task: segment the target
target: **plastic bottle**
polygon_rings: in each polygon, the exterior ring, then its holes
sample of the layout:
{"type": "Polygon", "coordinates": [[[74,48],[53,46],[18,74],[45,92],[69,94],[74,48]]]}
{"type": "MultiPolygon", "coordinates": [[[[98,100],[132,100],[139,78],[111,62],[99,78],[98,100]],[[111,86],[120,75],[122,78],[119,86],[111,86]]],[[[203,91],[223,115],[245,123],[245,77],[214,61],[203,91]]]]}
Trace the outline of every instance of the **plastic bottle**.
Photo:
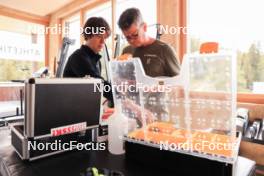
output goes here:
{"type": "Polygon", "coordinates": [[[108,149],[110,153],[117,155],[123,154],[125,151],[123,147],[124,142],[123,141],[123,137],[126,132],[127,134],[127,118],[122,112],[121,106],[121,102],[117,102],[116,105],[114,113],[109,117],[108,128],[108,149]]]}

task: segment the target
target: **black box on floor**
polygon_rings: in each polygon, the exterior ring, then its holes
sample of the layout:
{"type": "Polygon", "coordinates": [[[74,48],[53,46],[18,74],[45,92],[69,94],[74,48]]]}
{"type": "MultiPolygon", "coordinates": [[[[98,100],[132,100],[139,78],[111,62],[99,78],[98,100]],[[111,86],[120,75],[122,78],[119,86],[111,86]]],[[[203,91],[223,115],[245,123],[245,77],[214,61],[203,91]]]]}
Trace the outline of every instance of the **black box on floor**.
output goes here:
{"type": "Polygon", "coordinates": [[[160,150],[159,148],[148,146],[128,141],[125,142],[126,159],[130,162],[136,162],[153,167],[163,169],[170,170],[177,175],[186,175],[190,176],[195,175],[212,176],[232,176],[235,166],[231,164],[208,159],[190,155],[177,152],[168,151],[164,150],[160,150]]]}

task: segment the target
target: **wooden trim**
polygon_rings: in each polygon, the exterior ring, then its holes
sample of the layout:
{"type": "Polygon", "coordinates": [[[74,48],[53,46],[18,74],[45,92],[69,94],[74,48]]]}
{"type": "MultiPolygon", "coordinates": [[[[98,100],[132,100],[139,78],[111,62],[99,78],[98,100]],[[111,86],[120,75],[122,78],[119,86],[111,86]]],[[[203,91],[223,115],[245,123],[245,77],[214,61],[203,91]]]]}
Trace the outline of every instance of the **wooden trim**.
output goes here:
{"type": "Polygon", "coordinates": [[[252,94],[248,93],[238,93],[237,96],[238,101],[241,102],[253,103],[260,104],[264,104],[264,94],[256,94],[250,93],[252,94]]]}
{"type": "MultiPolygon", "coordinates": [[[[50,61],[49,60],[49,40],[50,34],[46,33],[45,34],[45,66],[49,66],[50,61]]],[[[45,27],[47,27],[46,25],[45,27]]]]}
{"type": "MultiPolygon", "coordinates": [[[[83,28],[85,21],[85,12],[82,8],[80,11],[80,28],[83,28]]],[[[80,35],[80,45],[82,45],[84,41],[83,35],[81,33],[80,35]]]]}
{"type": "Polygon", "coordinates": [[[91,1],[83,0],[76,0],[64,6],[55,12],[51,14],[53,16],[57,18],[64,18],[68,16],[70,15],[68,14],[72,14],[77,12],[84,7],[93,2],[92,1],[92,0],[91,1]]]}
{"type": "MultiPolygon", "coordinates": [[[[264,149],[263,145],[251,142],[243,141],[242,139],[239,150],[239,155],[250,159],[254,161],[259,165],[264,165],[264,149]]],[[[264,174],[260,169],[256,169],[256,175],[262,175],[264,174]]]]}
{"type": "Polygon", "coordinates": [[[161,36],[161,40],[172,45],[176,51],[177,57],[181,62],[183,57],[186,52],[186,35],[184,34],[182,29],[186,26],[186,1],[181,0],[177,0],[169,1],[165,3],[161,0],[157,0],[157,20],[159,24],[163,25],[167,25],[172,27],[175,26],[180,29],[178,33],[174,35],[166,33],[165,33],[161,36]]]}
{"type": "Polygon", "coordinates": [[[85,23],[85,11],[86,10],[82,9],[80,11],[80,26],[83,27],[85,23]]]}
{"type": "MultiPolygon", "coordinates": [[[[187,21],[187,5],[186,1],[179,0],[179,7],[178,11],[179,11],[178,15],[179,19],[179,26],[182,27],[186,27],[187,21]]],[[[186,52],[187,44],[187,38],[186,34],[184,34],[182,30],[181,30],[178,40],[178,46],[179,58],[182,64],[183,57],[186,52]]]]}
{"type": "Polygon", "coordinates": [[[161,14],[160,9],[160,2],[161,4],[160,0],[156,0],[156,3],[157,7],[156,5],[157,10],[156,8],[157,16],[157,24],[160,24],[160,19],[161,21],[160,16],[160,12],[161,14]]]}
{"type": "MultiPolygon", "coordinates": [[[[58,33],[58,48],[60,49],[62,45],[62,41],[63,35],[62,37],[63,33],[62,31],[59,35],[58,33]]],[[[60,25],[63,30],[64,28],[65,27],[62,19],[60,18],[61,19],[57,19],[57,24],[59,27],[60,25]]]]}
{"type": "Polygon", "coordinates": [[[51,14],[53,16],[57,18],[64,18],[70,15],[71,14],[78,13],[81,9],[85,11],[88,9],[92,8],[99,5],[100,4],[108,1],[110,0],[80,0],[76,0],[71,3],[66,5],[55,12],[51,14]]]}
{"type": "MultiPolygon", "coordinates": [[[[56,52],[54,52],[54,50],[50,48],[48,49],[53,51],[50,51],[49,55],[50,55],[50,59],[52,59],[52,62],[49,62],[49,64],[53,64],[53,68],[52,69],[55,75],[56,72],[58,59],[59,60],[60,59],[58,53],[61,48],[62,44],[62,38],[63,33],[61,30],[61,33],[56,34],[55,37],[57,39],[55,39],[57,47],[56,45],[56,52]],[[50,54],[51,52],[53,54],[50,54]]],[[[62,19],[60,18],[55,20],[55,23],[52,24],[55,25],[62,27],[60,28],[63,29],[62,19]]],[[[52,35],[51,33],[50,36],[52,35]]]]}
{"type": "Polygon", "coordinates": [[[189,94],[190,97],[192,98],[196,98],[211,99],[226,100],[229,96],[230,98],[230,94],[223,92],[205,92],[191,91],[189,94]]]}
{"type": "MultiPolygon", "coordinates": [[[[264,104],[264,94],[257,94],[241,93],[237,93],[237,102],[246,103],[263,104],[264,104]]],[[[225,93],[211,92],[195,92],[194,91],[190,92],[190,94],[191,97],[201,98],[205,98],[210,99],[210,97],[212,97],[220,100],[228,96],[229,95],[225,93]]]]}
{"type": "MultiPolygon", "coordinates": [[[[116,17],[116,7],[117,1],[115,0],[111,0],[112,12],[111,10],[112,14],[111,13],[112,17],[112,25],[111,23],[112,27],[112,50],[114,53],[115,47],[115,39],[116,31],[115,27],[116,17]]],[[[113,58],[113,55],[112,56],[113,58]]]]}
{"type": "Polygon", "coordinates": [[[36,15],[21,11],[11,8],[0,5],[0,15],[6,16],[9,17],[26,21],[39,24],[46,25],[46,26],[48,25],[50,20],[50,16],[40,16],[36,15]]]}

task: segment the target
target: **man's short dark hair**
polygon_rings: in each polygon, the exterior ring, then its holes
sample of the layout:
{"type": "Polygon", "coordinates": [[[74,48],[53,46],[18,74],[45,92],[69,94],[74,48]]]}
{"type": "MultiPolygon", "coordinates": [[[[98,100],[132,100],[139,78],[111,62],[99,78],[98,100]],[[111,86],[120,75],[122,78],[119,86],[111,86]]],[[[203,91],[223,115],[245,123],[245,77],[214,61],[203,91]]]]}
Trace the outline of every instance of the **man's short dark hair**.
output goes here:
{"type": "Polygon", "coordinates": [[[85,40],[89,39],[90,38],[94,35],[99,34],[101,34],[105,32],[108,33],[109,36],[111,32],[109,25],[104,18],[100,17],[90,17],[86,22],[83,28],[83,35],[85,40]]]}
{"type": "Polygon", "coordinates": [[[121,14],[121,15],[118,21],[119,28],[122,30],[127,30],[132,24],[137,23],[135,24],[142,23],[143,21],[142,15],[139,9],[135,8],[130,8],[126,10],[121,14]]]}

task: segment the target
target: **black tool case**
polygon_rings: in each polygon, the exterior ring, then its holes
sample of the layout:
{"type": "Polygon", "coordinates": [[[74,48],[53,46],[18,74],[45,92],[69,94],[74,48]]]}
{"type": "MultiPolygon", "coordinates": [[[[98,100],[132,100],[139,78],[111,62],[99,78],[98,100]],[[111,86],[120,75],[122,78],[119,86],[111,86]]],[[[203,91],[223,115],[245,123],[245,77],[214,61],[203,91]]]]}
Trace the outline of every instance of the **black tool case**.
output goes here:
{"type": "Polygon", "coordinates": [[[13,146],[20,157],[25,160],[34,160],[66,151],[76,148],[76,145],[86,144],[90,145],[91,142],[97,142],[98,127],[100,123],[101,111],[101,105],[102,93],[100,90],[102,83],[100,79],[80,79],[82,78],[74,79],[51,79],[41,78],[37,79],[33,78],[25,81],[25,117],[24,124],[16,124],[11,127],[11,141],[13,146]],[[53,149],[51,146],[52,143],[53,149]]]}

